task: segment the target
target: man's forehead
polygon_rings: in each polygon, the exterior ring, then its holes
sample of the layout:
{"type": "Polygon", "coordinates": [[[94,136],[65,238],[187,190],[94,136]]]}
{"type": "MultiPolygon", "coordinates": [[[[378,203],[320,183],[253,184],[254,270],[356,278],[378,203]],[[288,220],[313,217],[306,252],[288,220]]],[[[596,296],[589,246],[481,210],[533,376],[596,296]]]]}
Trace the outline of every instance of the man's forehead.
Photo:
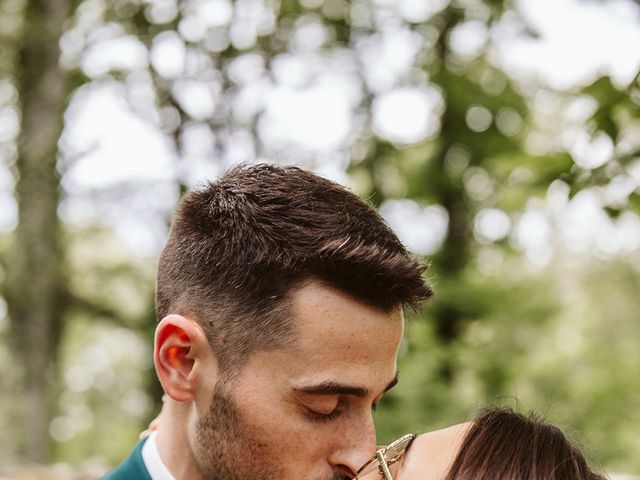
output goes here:
{"type": "Polygon", "coordinates": [[[344,291],[317,281],[310,280],[306,282],[290,293],[290,312],[294,320],[294,326],[301,334],[306,330],[321,329],[325,332],[336,329],[345,331],[356,326],[368,330],[372,328],[396,327],[403,322],[403,312],[401,306],[385,311],[356,299],[344,291]]]}

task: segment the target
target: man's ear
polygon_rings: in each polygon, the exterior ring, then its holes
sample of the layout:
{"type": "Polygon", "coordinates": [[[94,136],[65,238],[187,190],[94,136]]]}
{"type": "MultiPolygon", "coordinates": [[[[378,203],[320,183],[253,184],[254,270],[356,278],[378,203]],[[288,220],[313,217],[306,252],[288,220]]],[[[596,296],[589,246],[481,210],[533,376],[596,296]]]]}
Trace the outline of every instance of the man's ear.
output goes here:
{"type": "MultiPolygon", "coordinates": [[[[210,368],[218,369],[205,334],[197,322],[180,315],[171,314],[162,319],[156,328],[154,344],[154,360],[156,372],[166,394],[175,401],[183,402],[192,400],[195,396],[198,378],[195,372],[197,363],[204,364],[210,368]]],[[[210,378],[217,376],[217,371],[213,372],[209,371],[210,378]]]]}

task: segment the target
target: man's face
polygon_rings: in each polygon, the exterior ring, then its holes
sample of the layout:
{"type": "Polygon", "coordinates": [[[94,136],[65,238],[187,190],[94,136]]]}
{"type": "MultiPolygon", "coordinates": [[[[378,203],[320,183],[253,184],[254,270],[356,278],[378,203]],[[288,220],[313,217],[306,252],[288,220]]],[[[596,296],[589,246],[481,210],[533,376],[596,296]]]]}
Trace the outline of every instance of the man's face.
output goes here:
{"type": "Polygon", "coordinates": [[[295,342],[285,349],[258,352],[252,355],[235,380],[228,384],[221,382],[211,389],[208,405],[197,406],[201,413],[191,437],[193,450],[201,470],[210,479],[261,479],[332,480],[352,477],[359,466],[369,459],[375,450],[375,433],[371,410],[397,379],[396,357],[403,330],[402,309],[384,312],[359,302],[339,291],[316,283],[309,283],[292,294],[293,325],[297,334],[295,342]]]}

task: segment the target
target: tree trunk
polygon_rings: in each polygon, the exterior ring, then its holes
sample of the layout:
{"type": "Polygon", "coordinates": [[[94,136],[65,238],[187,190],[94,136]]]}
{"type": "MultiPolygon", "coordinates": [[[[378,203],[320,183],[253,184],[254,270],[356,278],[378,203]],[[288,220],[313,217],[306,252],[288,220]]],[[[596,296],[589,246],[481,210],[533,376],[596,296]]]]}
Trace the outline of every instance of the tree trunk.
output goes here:
{"type": "Polygon", "coordinates": [[[64,74],[58,67],[59,51],[59,40],[69,9],[69,0],[30,0],[25,4],[24,23],[19,41],[15,73],[22,116],[18,148],[16,195],[18,206],[19,221],[9,254],[7,286],[9,312],[11,321],[12,346],[23,369],[24,401],[24,430],[16,440],[22,444],[26,461],[43,462],[48,459],[49,439],[48,427],[51,415],[51,389],[55,375],[54,365],[61,332],[63,314],[60,293],[62,289],[61,257],[57,209],[59,201],[59,177],[56,167],[57,145],[63,125],[63,115],[67,100],[68,89],[64,74]]]}
{"type": "MultiPolygon", "coordinates": [[[[450,148],[459,141],[460,113],[452,110],[449,99],[445,98],[446,107],[441,117],[441,131],[439,137],[439,150],[435,155],[436,170],[439,174],[438,182],[431,182],[438,202],[446,209],[449,219],[448,235],[440,251],[433,258],[433,263],[445,280],[462,282],[463,273],[467,267],[470,260],[471,233],[470,228],[470,208],[465,199],[465,194],[462,182],[457,182],[445,173],[445,158],[450,148]]],[[[463,318],[461,311],[463,299],[454,301],[438,302],[432,311],[435,323],[435,330],[439,340],[447,348],[459,337],[463,318]]],[[[451,31],[461,21],[460,12],[450,6],[442,15],[443,25],[436,48],[441,64],[441,71],[434,76],[446,91],[448,73],[446,63],[448,52],[447,39],[451,31]]],[[[445,356],[441,363],[439,370],[440,377],[448,383],[455,377],[455,368],[450,356],[445,356]]]]}

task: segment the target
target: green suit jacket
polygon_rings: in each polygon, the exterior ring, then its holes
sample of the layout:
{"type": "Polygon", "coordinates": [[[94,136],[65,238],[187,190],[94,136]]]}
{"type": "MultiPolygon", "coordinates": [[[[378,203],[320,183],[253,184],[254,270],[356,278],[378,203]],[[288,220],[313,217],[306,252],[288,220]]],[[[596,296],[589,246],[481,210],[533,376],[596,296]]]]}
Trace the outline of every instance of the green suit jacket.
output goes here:
{"type": "Polygon", "coordinates": [[[127,459],[114,469],[106,474],[101,480],[152,480],[144,464],[142,456],[142,450],[145,440],[141,440],[136,446],[134,450],[127,459]]]}

